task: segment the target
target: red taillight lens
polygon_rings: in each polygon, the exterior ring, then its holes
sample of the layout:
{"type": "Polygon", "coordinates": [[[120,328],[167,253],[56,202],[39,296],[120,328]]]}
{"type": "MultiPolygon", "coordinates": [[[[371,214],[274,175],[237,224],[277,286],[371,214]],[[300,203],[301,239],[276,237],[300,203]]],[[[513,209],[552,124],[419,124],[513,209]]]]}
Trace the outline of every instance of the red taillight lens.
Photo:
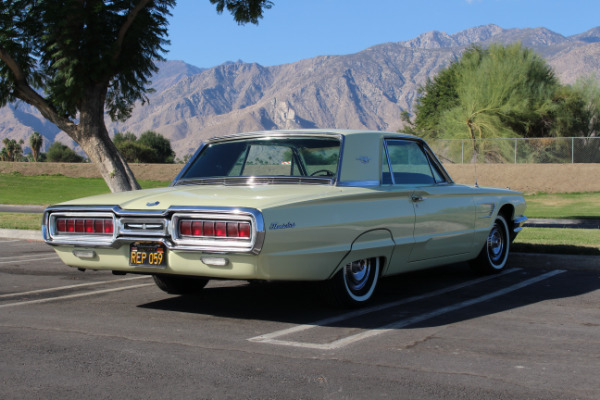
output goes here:
{"type": "Polygon", "coordinates": [[[250,238],[251,234],[251,228],[250,223],[246,222],[242,222],[240,223],[239,224],[239,237],[242,238],[250,238]]]}
{"type": "Polygon", "coordinates": [[[94,233],[94,222],[95,221],[87,219],[89,220],[85,220],[84,227],[85,232],[88,233],[94,233]]]}
{"type": "Polygon", "coordinates": [[[227,232],[227,236],[230,237],[239,237],[239,235],[238,222],[227,222],[226,226],[227,232]]]}
{"type": "Polygon", "coordinates": [[[78,220],[75,220],[75,232],[78,233],[83,233],[84,231],[84,220],[80,219],[76,219],[78,220]]]}
{"type": "Polygon", "coordinates": [[[202,236],[203,234],[203,222],[201,221],[193,221],[192,224],[192,236],[202,236]]]}
{"type": "Polygon", "coordinates": [[[205,221],[204,224],[204,232],[205,236],[215,236],[215,231],[214,222],[210,221],[205,221]]]}
{"type": "Polygon", "coordinates": [[[91,234],[97,234],[112,235],[114,230],[113,227],[113,222],[111,218],[87,218],[65,217],[58,217],[55,221],[55,228],[57,233],[62,234],[80,234],[84,235],[91,234]]]}
{"type": "Polygon", "coordinates": [[[225,237],[227,236],[226,231],[226,223],[224,222],[217,222],[215,225],[215,236],[220,237],[225,237]]]}
{"type": "Polygon", "coordinates": [[[179,224],[179,231],[181,235],[187,236],[191,235],[192,231],[191,229],[192,221],[188,220],[181,220],[179,224]]]}
{"type": "Polygon", "coordinates": [[[217,221],[193,219],[180,219],[178,225],[179,235],[183,237],[215,238],[251,239],[251,226],[250,222],[242,221],[217,221]]]}
{"type": "Polygon", "coordinates": [[[110,234],[112,235],[114,231],[112,219],[105,219],[104,222],[104,233],[106,234],[110,234]]]}

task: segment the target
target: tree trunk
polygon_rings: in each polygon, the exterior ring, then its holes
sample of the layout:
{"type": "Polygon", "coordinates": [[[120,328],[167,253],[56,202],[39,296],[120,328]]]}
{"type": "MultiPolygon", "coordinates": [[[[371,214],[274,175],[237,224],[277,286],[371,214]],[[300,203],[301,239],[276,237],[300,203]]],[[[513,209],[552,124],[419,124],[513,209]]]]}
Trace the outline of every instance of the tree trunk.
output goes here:
{"type": "Polygon", "coordinates": [[[80,112],[80,121],[74,133],[67,132],[82,148],[85,152],[96,165],[105,181],[112,192],[119,192],[141,189],[127,163],[123,158],[110,138],[104,120],[104,103],[105,97],[102,87],[95,87],[89,89],[85,99],[81,105],[80,112]]]}
{"type": "Polygon", "coordinates": [[[471,138],[473,147],[473,152],[471,160],[471,163],[477,163],[478,156],[479,152],[479,144],[478,144],[474,130],[473,123],[469,118],[466,123],[468,127],[469,131],[469,134],[471,138]]]}
{"type": "MultiPolygon", "coordinates": [[[[114,144],[109,137],[104,124],[102,127],[105,133],[100,135],[84,135],[78,142],[81,147],[90,158],[91,161],[95,163],[103,178],[112,192],[120,192],[141,189],[126,161],[124,160],[114,144]]],[[[86,131],[84,127],[81,127],[82,131],[86,131]]],[[[98,127],[89,127],[89,129],[94,129],[98,127]]]]}
{"type": "Polygon", "coordinates": [[[53,107],[40,95],[27,84],[19,69],[15,74],[22,77],[15,90],[15,96],[38,109],[46,119],[52,122],[78,143],[98,168],[109,189],[113,192],[127,191],[141,189],[125,160],[121,156],[108,134],[104,119],[104,105],[106,97],[107,84],[101,84],[87,88],[85,97],[81,104],[79,125],[75,123],[65,116],[59,115],[53,107]]]}

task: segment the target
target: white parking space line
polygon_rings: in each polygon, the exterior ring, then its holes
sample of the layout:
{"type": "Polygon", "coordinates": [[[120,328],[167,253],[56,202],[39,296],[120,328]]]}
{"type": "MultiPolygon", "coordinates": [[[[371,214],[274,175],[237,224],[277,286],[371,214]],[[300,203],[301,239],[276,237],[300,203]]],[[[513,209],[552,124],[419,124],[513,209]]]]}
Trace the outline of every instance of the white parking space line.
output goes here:
{"type": "MultiPolygon", "coordinates": [[[[248,339],[250,341],[277,345],[324,350],[331,350],[338,349],[357,342],[436,317],[492,299],[552,277],[565,272],[564,270],[556,270],[482,296],[437,309],[427,313],[408,318],[374,329],[369,330],[324,344],[320,343],[300,342],[288,340],[279,340],[275,338],[345,320],[369,313],[380,311],[385,309],[435,296],[479,283],[498,276],[485,277],[436,291],[379,306],[344,314],[331,318],[282,330],[248,339]]],[[[507,273],[514,272],[515,268],[504,272],[507,273]]]]}
{"type": "Polygon", "coordinates": [[[140,276],[138,277],[126,278],[110,280],[106,281],[94,282],[72,285],[65,286],[55,287],[24,292],[11,293],[0,295],[0,299],[2,298],[15,297],[35,294],[39,294],[49,292],[71,289],[85,287],[94,286],[113,283],[130,281],[142,279],[147,279],[151,276],[140,276]]]}
{"type": "Polygon", "coordinates": [[[0,305],[0,309],[5,308],[27,305],[38,304],[46,303],[56,301],[84,297],[107,293],[115,292],[146,287],[155,285],[152,282],[147,284],[142,284],[123,287],[108,289],[100,290],[91,292],[68,295],[52,297],[44,299],[35,300],[12,303],[4,304],[0,305]]]}
{"type": "Polygon", "coordinates": [[[0,261],[0,264],[8,264],[20,262],[38,261],[42,261],[47,260],[47,261],[54,260],[59,260],[58,256],[53,257],[33,258],[20,258],[24,256],[18,256],[16,257],[12,257],[12,259],[7,261],[0,261]]]}
{"type": "Polygon", "coordinates": [[[500,276],[515,272],[521,269],[515,268],[504,271],[500,274],[487,276],[472,280],[431,292],[392,302],[366,308],[343,314],[333,317],[313,322],[308,324],[304,324],[248,339],[249,341],[262,342],[269,342],[274,338],[300,332],[320,326],[324,326],[358,317],[367,314],[378,312],[390,308],[429,298],[457,290],[493,279],[500,276]]]}

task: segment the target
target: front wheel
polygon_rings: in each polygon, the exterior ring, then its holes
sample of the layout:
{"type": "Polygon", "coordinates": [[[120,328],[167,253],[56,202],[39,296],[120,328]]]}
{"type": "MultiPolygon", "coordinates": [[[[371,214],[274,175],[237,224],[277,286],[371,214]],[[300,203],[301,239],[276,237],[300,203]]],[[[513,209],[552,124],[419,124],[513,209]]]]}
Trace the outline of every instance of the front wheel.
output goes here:
{"type": "Polygon", "coordinates": [[[477,258],[470,262],[471,267],[477,271],[483,273],[497,273],[503,270],[507,263],[510,247],[510,234],[508,224],[502,215],[498,215],[495,220],[493,225],[488,235],[486,242],[477,258]]]}
{"type": "Polygon", "coordinates": [[[158,288],[169,294],[191,294],[196,293],[203,289],[208,282],[208,279],[193,277],[176,276],[166,275],[153,275],[154,281],[158,288]]]}
{"type": "Polygon", "coordinates": [[[335,305],[349,307],[359,307],[369,302],[374,294],[378,282],[380,271],[380,261],[377,257],[376,258],[362,259],[346,264],[332,279],[327,282],[328,295],[335,305]]]}

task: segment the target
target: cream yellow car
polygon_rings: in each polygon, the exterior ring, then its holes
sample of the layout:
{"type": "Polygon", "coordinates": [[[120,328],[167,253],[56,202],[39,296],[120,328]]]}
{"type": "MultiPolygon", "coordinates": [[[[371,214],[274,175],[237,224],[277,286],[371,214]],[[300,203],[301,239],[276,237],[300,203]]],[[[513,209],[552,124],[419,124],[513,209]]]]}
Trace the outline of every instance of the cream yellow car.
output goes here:
{"type": "Polygon", "coordinates": [[[371,300],[380,278],[405,272],[468,260],[476,270],[486,273],[498,272],[505,268],[511,243],[527,219],[524,215],[526,206],[522,194],[508,190],[455,184],[423,139],[405,134],[369,131],[320,130],[253,132],[211,139],[203,144],[169,187],[96,196],[67,202],[45,209],[42,228],[45,241],[54,248],[65,264],[81,269],[110,270],[117,274],[148,274],[153,276],[158,287],[168,293],[183,294],[201,290],[210,279],[310,281],[322,281],[330,298],[340,305],[359,306],[371,300]]]}

